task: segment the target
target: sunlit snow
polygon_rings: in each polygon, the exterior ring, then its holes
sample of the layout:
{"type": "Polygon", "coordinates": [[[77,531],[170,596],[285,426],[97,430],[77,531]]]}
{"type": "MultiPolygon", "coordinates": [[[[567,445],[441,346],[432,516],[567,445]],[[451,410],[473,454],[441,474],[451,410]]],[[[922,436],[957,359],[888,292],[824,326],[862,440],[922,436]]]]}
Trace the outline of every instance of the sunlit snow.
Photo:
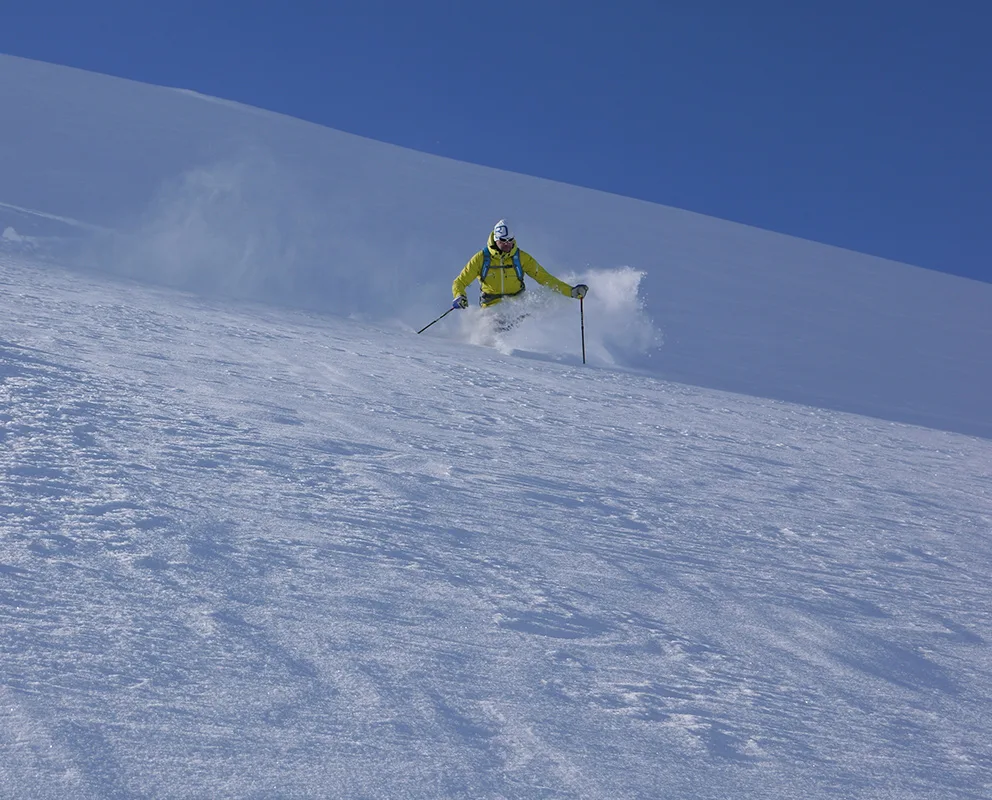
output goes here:
{"type": "Polygon", "coordinates": [[[992,567],[992,287],[628,199],[426,156],[210,98],[0,56],[0,621],[0,796],[15,798],[485,798],[986,798],[992,791],[992,609],[987,598],[992,567]],[[586,282],[584,365],[578,302],[531,287],[515,330],[493,335],[480,308],[452,313],[419,336],[414,332],[450,307],[450,282],[501,216],[514,218],[521,244],[561,279],[586,282]]]}

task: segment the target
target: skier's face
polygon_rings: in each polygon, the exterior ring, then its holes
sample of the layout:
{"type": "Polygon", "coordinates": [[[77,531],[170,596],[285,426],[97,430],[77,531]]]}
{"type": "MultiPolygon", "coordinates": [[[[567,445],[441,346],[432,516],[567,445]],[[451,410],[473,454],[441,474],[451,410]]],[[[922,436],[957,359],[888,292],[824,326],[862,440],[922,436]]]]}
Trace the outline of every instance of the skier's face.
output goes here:
{"type": "Polygon", "coordinates": [[[514,247],[515,240],[511,239],[498,239],[497,244],[498,248],[503,252],[509,252],[514,247]]]}

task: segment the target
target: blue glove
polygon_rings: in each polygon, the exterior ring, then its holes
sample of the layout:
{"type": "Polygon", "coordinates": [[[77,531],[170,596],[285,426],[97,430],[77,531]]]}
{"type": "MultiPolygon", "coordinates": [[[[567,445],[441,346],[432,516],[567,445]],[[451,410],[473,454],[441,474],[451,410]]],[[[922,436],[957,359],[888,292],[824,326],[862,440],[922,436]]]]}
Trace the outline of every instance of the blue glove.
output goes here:
{"type": "Polygon", "coordinates": [[[571,297],[578,299],[584,298],[588,291],[588,286],[583,284],[579,284],[571,288],[571,297]]]}
{"type": "Polygon", "coordinates": [[[452,306],[453,309],[465,309],[468,305],[468,301],[466,295],[460,295],[454,299],[452,306]]]}

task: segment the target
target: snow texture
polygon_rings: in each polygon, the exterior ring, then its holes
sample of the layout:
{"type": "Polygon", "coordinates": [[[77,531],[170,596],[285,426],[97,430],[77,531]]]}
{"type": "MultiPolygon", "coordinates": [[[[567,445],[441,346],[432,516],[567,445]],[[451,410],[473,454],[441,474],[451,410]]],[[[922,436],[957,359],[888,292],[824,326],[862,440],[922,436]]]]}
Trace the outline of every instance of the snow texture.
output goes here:
{"type": "Polygon", "coordinates": [[[24,798],[531,798],[985,798],[992,794],[992,614],[987,594],[992,567],[992,287],[633,200],[418,154],[228,102],[0,56],[0,456],[0,796],[24,798]],[[451,280],[502,215],[513,219],[521,244],[558,277],[591,286],[584,305],[588,364],[582,365],[578,302],[530,287],[513,330],[497,334],[481,309],[454,312],[420,336],[414,332],[449,307],[451,280]]]}

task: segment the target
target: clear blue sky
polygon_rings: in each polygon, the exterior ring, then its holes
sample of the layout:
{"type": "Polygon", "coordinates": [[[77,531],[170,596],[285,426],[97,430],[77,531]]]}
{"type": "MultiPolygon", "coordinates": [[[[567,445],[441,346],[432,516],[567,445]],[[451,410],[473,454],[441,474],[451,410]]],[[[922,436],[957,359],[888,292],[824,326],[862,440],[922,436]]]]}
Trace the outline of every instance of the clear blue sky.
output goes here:
{"type": "Polygon", "coordinates": [[[0,14],[0,51],[153,83],[181,87],[286,113],[335,128],[445,156],[628,195],[936,269],[992,282],[992,38],[992,4],[970,0],[854,2],[616,0],[612,2],[397,0],[195,2],[35,0],[0,14]]]}

